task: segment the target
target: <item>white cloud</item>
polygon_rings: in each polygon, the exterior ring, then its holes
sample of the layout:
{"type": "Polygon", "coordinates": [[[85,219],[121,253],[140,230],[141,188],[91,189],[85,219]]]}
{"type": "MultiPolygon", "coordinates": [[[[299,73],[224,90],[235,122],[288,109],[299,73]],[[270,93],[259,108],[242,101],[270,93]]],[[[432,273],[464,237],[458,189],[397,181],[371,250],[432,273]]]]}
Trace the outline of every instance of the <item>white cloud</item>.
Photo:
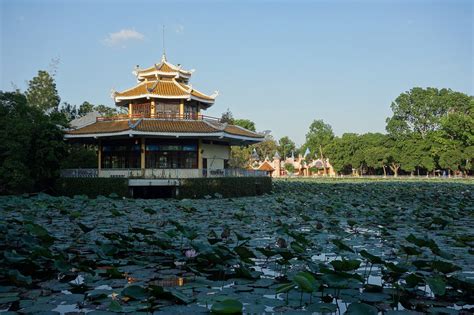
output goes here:
{"type": "Polygon", "coordinates": [[[103,43],[108,46],[117,46],[122,45],[120,46],[125,47],[125,43],[131,40],[144,40],[145,36],[142,34],[132,29],[123,29],[119,31],[114,33],[110,33],[106,38],[102,40],[103,43]]]}

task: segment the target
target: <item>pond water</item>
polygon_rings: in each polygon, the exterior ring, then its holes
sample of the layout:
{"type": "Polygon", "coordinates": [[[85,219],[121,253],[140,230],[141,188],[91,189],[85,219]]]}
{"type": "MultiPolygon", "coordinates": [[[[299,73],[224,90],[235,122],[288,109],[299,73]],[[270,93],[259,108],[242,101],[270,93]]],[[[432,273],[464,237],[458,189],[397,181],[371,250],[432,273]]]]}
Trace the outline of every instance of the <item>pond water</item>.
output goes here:
{"type": "Polygon", "coordinates": [[[0,197],[0,214],[4,221],[0,223],[0,246],[4,251],[0,275],[0,312],[9,311],[31,312],[50,311],[60,314],[72,312],[110,311],[114,312],[163,311],[170,313],[199,313],[215,308],[226,300],[239,301],[245,312],[253,313],[297,311],[342,314],[346,312],[380,313],[389,310],[428,312],[432,311],[465,313],[472,309],[474,284],[474,207],[473,186],[469,184],[417,183],[364,183],[350,184],[298,182],[279,182],[273,195],[233,199],[185,200],[124,200],[101,197],[96,199],[51,197],[46,195],[0,197]]]}

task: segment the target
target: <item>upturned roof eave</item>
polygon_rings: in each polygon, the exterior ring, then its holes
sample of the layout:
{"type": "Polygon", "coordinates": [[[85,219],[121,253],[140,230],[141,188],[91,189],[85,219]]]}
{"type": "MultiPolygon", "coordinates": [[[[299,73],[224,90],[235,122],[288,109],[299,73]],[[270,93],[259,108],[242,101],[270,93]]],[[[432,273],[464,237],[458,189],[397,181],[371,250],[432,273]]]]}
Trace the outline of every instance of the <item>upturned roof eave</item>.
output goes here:
{"type": "Polygon", "coordinates": [[[168,81],[143,81],[133,87],[120,92],[113,91],[112,96],[115,102],[118,103],[124,100],[130,100],[144,98],[151,98],[174,99],[193,99],[203,103],[207,103],[212,105],[215,101],[215,99],[218,95],[217,91],[212,95],[208,95],[185,84],[180,83],[173,79],[174,80],[168,81]],[[155,90],[160,89],[157,87],[161,84],[171,84],[181,92],[175,95],[171,95],[154,93],[155,90]],[[144,86],[148,93],[144,93],[139,89],[144,86]],[[149,84],[153,85],[152,86],[151,92],[149,88],[149,84]],[[130,92],[131,95],[122,95],[130,92]]]}
{"type": "Polygon", "coordinates": [[[174,96],[155,94],[150,93],[146,94],[127,96],[118,96],[114,98],[114,102],[118,105],[119,103],[123,103],[123,101],[139,99],[144,98],[148,99],[152,98],[159,99],[178,99],[195,100],[200,102],[203,103],[209,104],[207,108],[211,106],[215,103],[215,100],[208,100],[197,97],[193,95],[184,95],[174,96]]]}
{"type": "Polygon", "coordinates": [[[257,138],[245,136],[230,134],[222,131],[212,132],[159,132],[141,131],[128,129],[121,131],[100,133],[80,134],[73,134],[67,133],[63,136],[66,140],[71,139],[96,139],[100,138],[123,137],[135,137],[133,136],[142,137],[160,137],[183,138],[210,138],[232,140],[237,140],[246,142],[251,143],[257,143],[262,142],[265,138],[257,138]]]}

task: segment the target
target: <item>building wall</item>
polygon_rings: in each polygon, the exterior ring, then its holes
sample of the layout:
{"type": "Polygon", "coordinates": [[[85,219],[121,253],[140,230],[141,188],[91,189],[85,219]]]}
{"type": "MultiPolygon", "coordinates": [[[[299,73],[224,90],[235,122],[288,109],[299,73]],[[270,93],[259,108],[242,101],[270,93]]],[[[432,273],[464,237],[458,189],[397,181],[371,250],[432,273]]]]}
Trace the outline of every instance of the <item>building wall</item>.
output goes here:
{"type": "Polygon", "coordinates": [[[202,143],[201,145],[202,155],[201,153],[202,158],[207,158],[207,169],[224,169],[224,160],[228,160],[230,157],[230,146],[226,145],[208,144],[202,143]]]}

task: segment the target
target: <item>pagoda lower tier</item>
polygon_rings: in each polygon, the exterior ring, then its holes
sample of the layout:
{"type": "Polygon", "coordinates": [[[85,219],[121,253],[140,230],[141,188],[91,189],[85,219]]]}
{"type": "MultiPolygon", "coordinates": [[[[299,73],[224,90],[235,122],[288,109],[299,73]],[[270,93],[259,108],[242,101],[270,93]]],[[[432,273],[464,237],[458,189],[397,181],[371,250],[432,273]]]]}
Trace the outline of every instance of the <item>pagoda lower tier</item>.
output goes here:
{"type": "Polygon", "coordinates": [[[81,170],[64,170],[65,177],[117,177],[140,178],[185,178],[219,176],[236,176],[235,170],[229,170],[230,149],[231,145],[247,145],[263,141],[263,136],[241,127],[221,122],[217,120],[212,121],[201,117],[201,119],[156,119],[152,118],[124,119],[120,117],[108,118],[100,117],[94,122],[79,128],[70,130],[65,135],[65,139],[70,142],[96,145],[98,161],[97,169],[81,170]]]}

